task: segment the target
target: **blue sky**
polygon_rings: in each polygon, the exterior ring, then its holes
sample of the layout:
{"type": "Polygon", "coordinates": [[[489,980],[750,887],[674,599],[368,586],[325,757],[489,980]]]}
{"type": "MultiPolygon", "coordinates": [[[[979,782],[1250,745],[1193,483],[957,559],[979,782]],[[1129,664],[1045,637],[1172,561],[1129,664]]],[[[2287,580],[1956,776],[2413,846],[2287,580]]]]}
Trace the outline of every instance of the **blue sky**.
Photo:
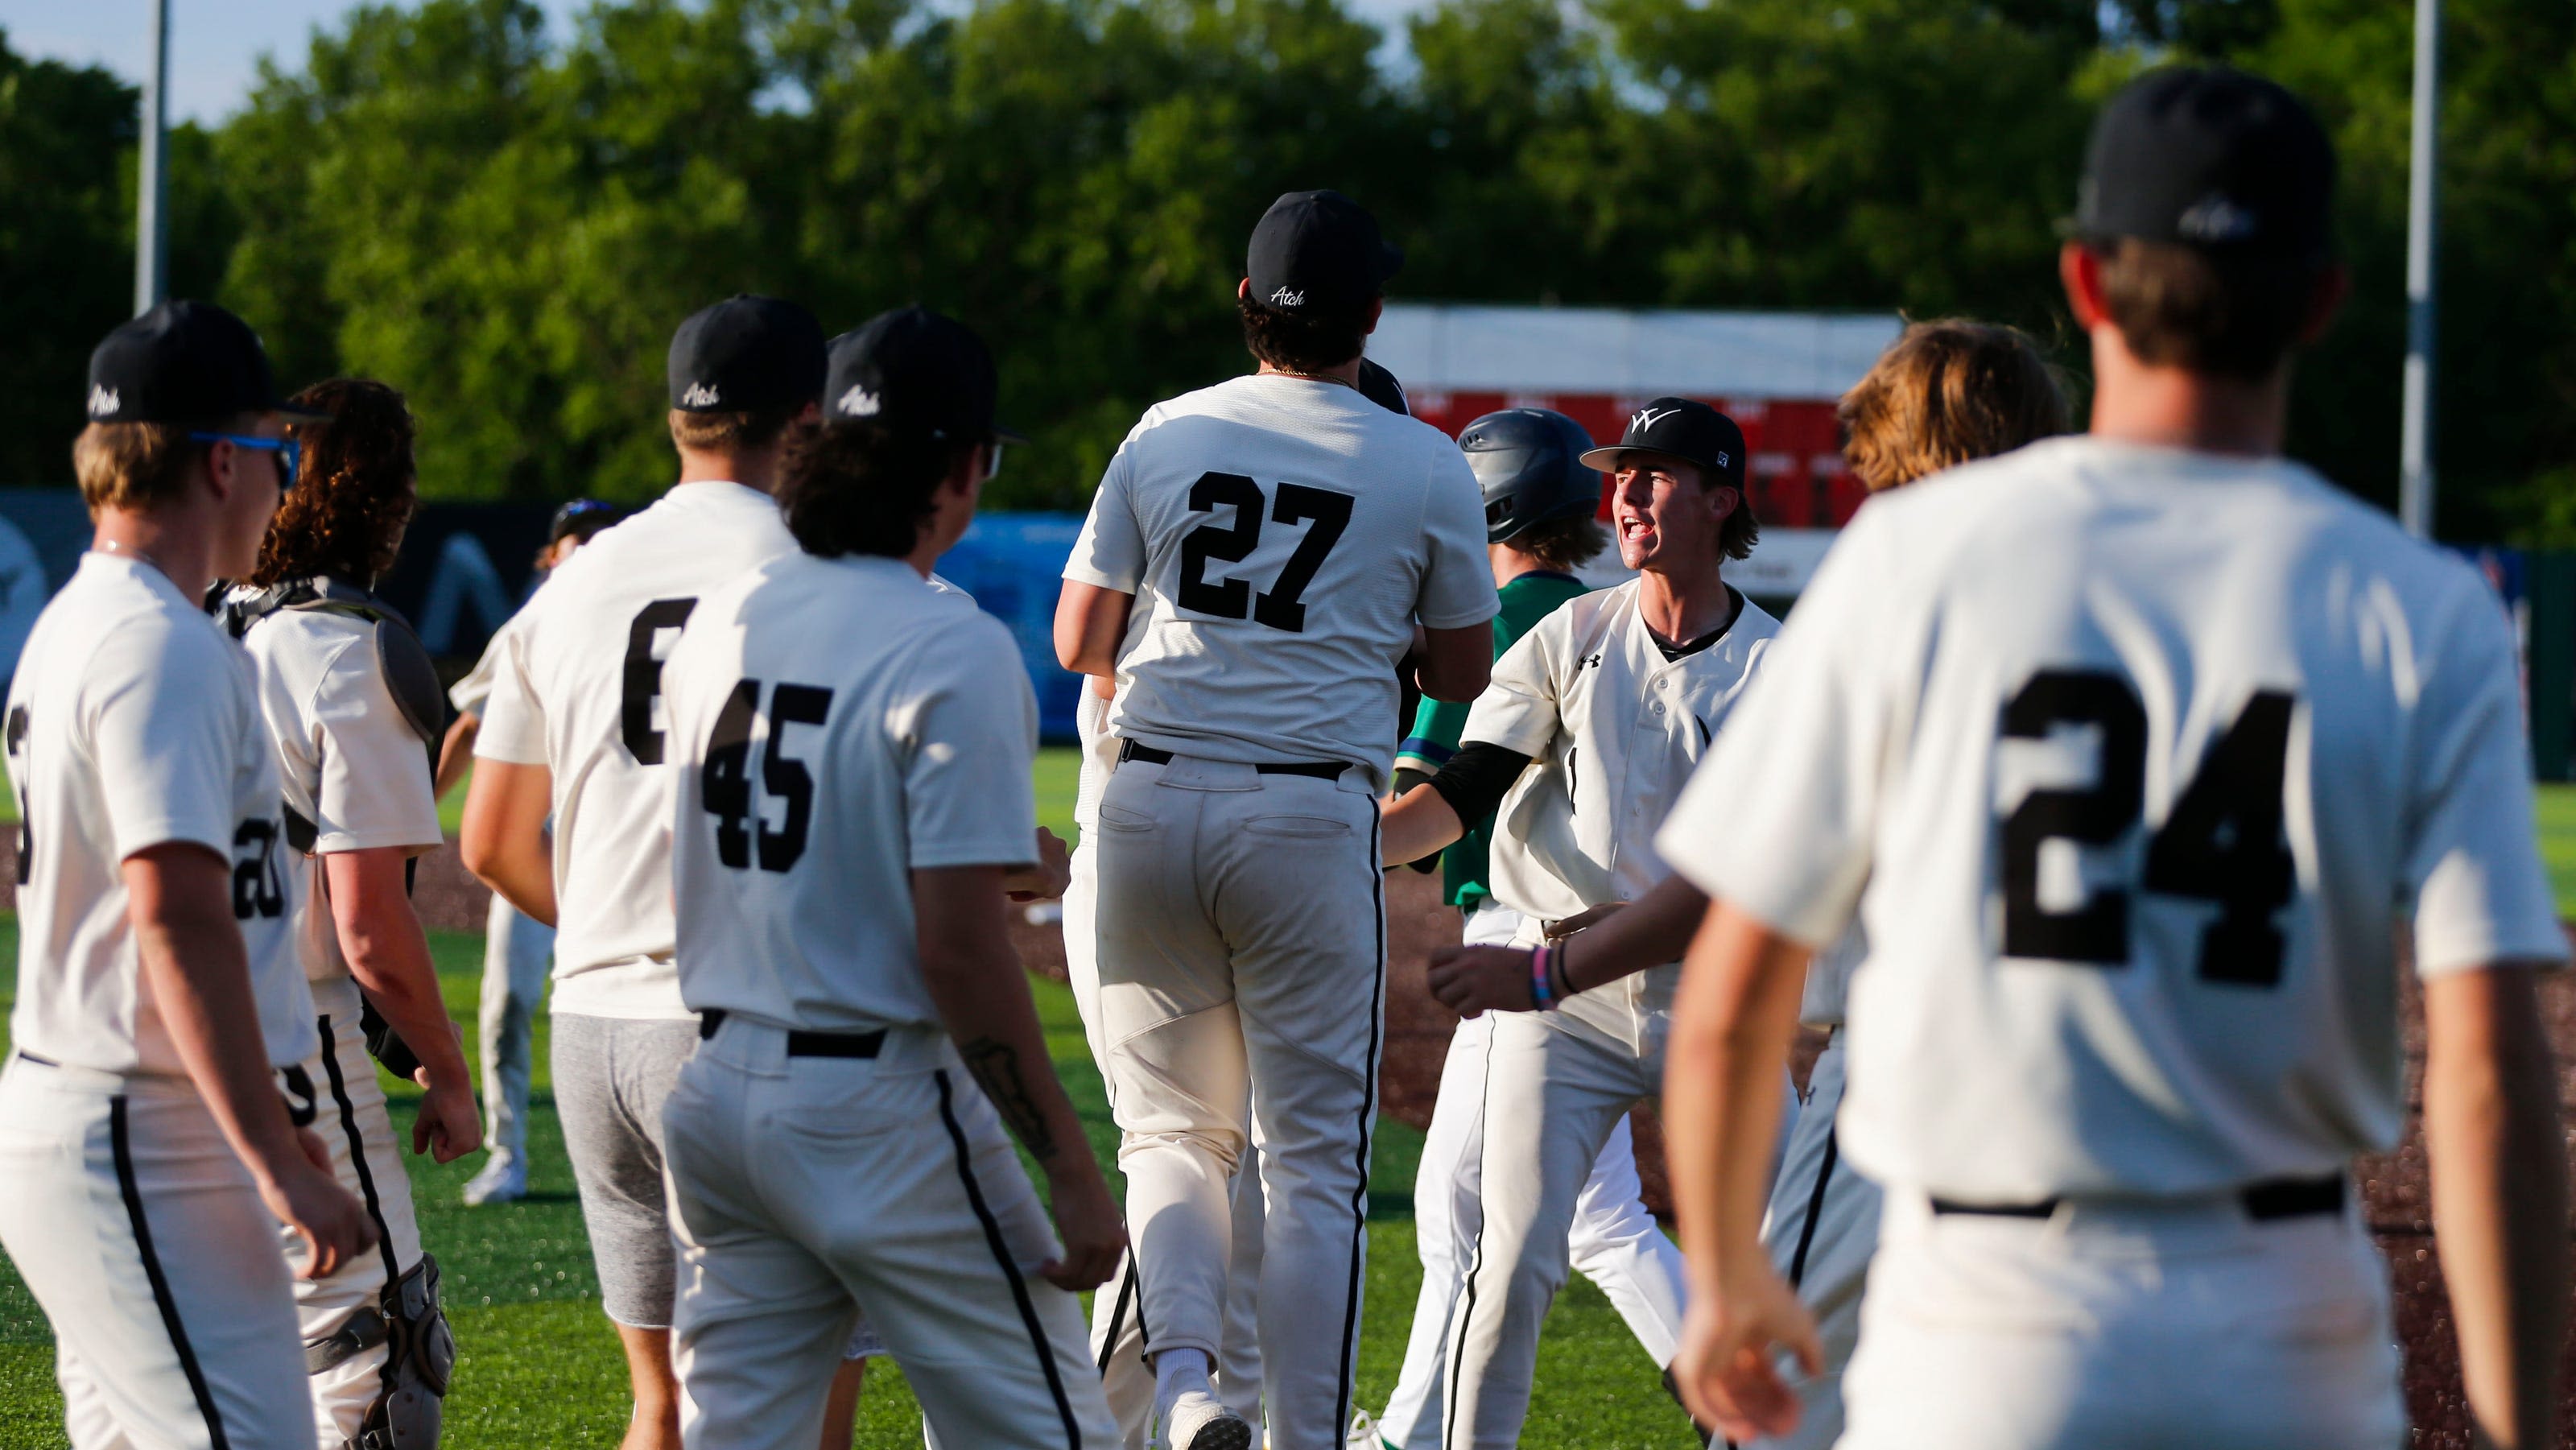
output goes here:
{"type": "MultiPolygon", "coordinates": [[[[300,60],[312,29],[336,20],[353,0],[171,0],[170,106],[172,118],[217,122],[244,102],[255,79],[257,57],[268,52],[290,66],[300,60]]],[[[22,55],[105,66],[138,84],[148,64],[152,0],[0,0],[0,23],[12,50],[22,55]]],[[[1427,0],[1351,0],[1352,11],[1383,24],[1421,7],[1427,0]]],[[[538,0],[562,28],[579,7],[574,0],[538,0]]]]}

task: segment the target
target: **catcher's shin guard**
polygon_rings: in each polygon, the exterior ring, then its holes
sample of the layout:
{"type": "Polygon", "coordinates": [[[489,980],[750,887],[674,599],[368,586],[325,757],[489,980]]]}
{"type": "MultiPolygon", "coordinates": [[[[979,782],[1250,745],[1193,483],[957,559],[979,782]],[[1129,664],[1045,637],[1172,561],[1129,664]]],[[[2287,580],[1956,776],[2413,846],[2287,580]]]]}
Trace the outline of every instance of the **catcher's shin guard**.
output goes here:
{"type": "Polygon", "coordinates": [[[439,1301],[439,1271],[434,1257],[424,1254],[419,1262],[381,1295],[379,1307],[361,1308],[337,1334],[306,1344],[307,1373],[318,1375],[379,1344],[388,1346],[381,1390],[362,1418],[359,1432],[345,1450],[435,1450],[441,1435],[442,1405],[455,1358],[455,1344],[439,1301]]]}

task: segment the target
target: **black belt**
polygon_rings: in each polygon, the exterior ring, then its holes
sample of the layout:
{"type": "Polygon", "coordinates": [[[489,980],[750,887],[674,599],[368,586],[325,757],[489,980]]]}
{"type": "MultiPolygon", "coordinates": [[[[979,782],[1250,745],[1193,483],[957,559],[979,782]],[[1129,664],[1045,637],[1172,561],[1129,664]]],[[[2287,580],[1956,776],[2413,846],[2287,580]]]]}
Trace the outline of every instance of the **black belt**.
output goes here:
{"type": "MultiPolygon", "coordinates": [[[[880,1055],[887,1037],[885,1030],[854,1034],[790,1030],[787,1034],[787,1056],[854,1059],[874,1059],[880,1055]]],[[[701,1040],[712,1039],[728,1014],[720,1008],[700,1013],[698,1031],[701,1040]]]]}
{"type": "MultiPolygon", "coordinates": [[[[2236,1195],[2250,1219],[2260,1222],[2341,1213],[2347,1192],[2343,1175],[2324,1178],[2272,1180],[2245,1186],[2236,1195]]],[[[2064,1201],[2057,1198],[2022,1203],[1976,1204],[1933,1197],[1929,1203],[1935,1215],[1963,1215],[2041,1219],[2051,1217],[2064,1201]]]]}
{"type": "MultiPolygon", "coordinates": [[[[1349,767],[1341,763],[1319,762],[1258,763],[1253,767],[1258,775],[1287,775],[1335,781],[1349,767]]],[[[1118,756],[1120,764],[1132,759],[1151,764],[1168,764],[1176,757],[1173,752],[1122,739],[1118,756]]]]}

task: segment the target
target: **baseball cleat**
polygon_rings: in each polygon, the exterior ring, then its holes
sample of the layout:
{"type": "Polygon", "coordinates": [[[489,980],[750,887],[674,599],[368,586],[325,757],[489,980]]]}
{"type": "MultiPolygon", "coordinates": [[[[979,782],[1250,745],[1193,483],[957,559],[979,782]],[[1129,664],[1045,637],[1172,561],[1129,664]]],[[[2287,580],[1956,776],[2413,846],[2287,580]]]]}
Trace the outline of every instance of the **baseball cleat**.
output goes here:
{"type": "Polygon", "coordinates": [[[1252,1450],[1253,1427],[1211,1395],[1193,1390],[1179,1395],[1163,1422],[1165,1450],[1252,1450]]]}
{"type": "Polygon", "coordinates": [[[527,1195],[525,1160],[495,1155],[462,1189],[462,1200],[466,1206],[480,1206],[518,1201],[527,1195]]]}

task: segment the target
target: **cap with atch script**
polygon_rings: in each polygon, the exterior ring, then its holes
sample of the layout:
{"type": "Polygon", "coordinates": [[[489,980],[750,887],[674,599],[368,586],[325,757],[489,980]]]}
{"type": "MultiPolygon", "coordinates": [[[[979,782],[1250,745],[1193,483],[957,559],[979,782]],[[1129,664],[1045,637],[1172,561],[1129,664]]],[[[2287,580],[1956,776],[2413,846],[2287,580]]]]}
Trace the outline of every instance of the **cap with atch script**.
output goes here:
{"type": "Polygon", "coordinates": [[[667,368],[670,407],[687,412],[754,412],[796,408],[821,398],[827,365],[825,336],[812,313],[793,301],[741,293],[693,313],[674,333],[667,368]]]}
{"type": "Polygon", "coordinates": [[[278,413],[294,419],[322,416],[287,408],[277,389],[260,339],[241,319],[218,305],[170,300],[115,328],[94,350],[90,360],[87,417],[94,423],[222,424],[244,413],[278,413]]]}
{"type": "Polygon", "coordinates": [[[1668,396],[1649,401],[1630,416],[1620,444],[1585,451],[1578,460],[1587,467],[1613,473],[1623,466],[1621,455],[1633,452],[1659,454],[1697,466],[1707,477],[1704,484],[1743,488],[1746,442],[1736,422],[1703,402],[1668,396]]]}
{"type": "Polygon", "coordinates": [[[1349,310],[1366,305],[1401,268],[1404,253],[1384,240],[1374,217],[1356,202],[1333,189],[1287,193],[1276,200],[1255,228],[1248,247],[1247,270],[1250,298],[1268,308],[1294,313],[1310,309],[1349,310]]]}
{"type": "Polygon", "coordinates": [[[826,423],[869,422],[900,430],[917,430],[941,440],[1026,442],[994,421],[999,377],[991,353],[972,328],[917,304],[881,314],[831,342],[825,410],[826,423]]]}
{"type": "Polygon", "coordinates": [[[2336,164],[2331,144],[2310,110],[2292,93],[2271,81],[2227,68],[2181,67],[2154,71],[2129,84],[2108,103],[2094,128],[2071,233],[2092,240],[2134,238],[2292,260],[2312,260],[2328,252],[2336,164]]]}

